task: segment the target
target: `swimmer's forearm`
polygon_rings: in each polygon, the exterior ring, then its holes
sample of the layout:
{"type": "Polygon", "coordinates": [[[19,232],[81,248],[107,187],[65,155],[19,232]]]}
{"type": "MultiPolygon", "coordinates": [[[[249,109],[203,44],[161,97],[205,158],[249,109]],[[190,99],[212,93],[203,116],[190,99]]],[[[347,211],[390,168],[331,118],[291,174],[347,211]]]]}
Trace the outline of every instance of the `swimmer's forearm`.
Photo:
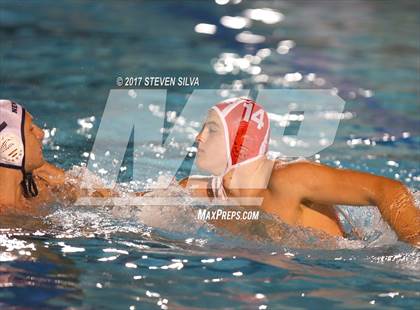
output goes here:
{"type": "Polygon", "coordinates": [[[46,181],[49,185],[55,186],[59,186],[63,184],[65,180],[65,174],[63,169],[57,167],[52,164],[45,162],[41,167],[34,170],[33,173],[34,175],[39,177],[46,181]]]}
{"type": "Polygon", "coordinates": [[[420,210],[416,208],[413,196],[407,187],[402,183],[394,180],[390,180],[384,183],[380,192],[382,193],[375,198],[375,203],[379,209],[383,217],[390,225],[393,228],[400,240],[410,243],[417,246],[420,246],[420,210]]]}

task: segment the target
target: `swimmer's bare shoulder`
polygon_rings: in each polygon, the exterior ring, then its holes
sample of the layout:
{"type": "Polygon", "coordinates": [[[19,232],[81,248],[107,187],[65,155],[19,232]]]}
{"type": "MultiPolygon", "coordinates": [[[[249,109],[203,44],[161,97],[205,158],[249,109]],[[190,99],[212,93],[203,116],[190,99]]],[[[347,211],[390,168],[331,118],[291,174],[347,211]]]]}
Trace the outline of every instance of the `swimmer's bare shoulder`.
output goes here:
{"type": "Polygon", "coordinates": [[[273,172],[269,185],[270,191],[279,191],[287,194],[293,202],[313,202],[326,205],[337,204],[360,206],[372,205],[377,206],[382,216],[390,225],[401,240],[420,247],[420,210],[416,208],[414,199],[407,187],[401,182],[384,177],[362,172],[347,169],[335,168],[309,161],[277,165],[273,172]]]}

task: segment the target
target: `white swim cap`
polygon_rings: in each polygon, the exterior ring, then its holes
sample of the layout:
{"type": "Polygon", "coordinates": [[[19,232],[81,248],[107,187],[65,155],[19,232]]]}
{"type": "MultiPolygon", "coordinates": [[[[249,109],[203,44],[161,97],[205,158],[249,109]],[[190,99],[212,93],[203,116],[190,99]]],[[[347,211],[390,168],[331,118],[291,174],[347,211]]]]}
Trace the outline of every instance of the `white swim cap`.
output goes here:
{"type": "Polygon", "coordinates": [[[24,132],[25,114],[25,110],[21,105],[9,100],[0,100],[0,167],[22,170],[23,178],[22,185],[24,196],[28,198],[37,196],[38,190],[31,173],[25,171],[25,137],[24,132]]]}
{"type": "Polygon", "coordinates": [[[22,169],[24,168],[24,124],[25,110],[20,105],[9,100],[0,100],[0,165],[7,168],[22,169]]]}

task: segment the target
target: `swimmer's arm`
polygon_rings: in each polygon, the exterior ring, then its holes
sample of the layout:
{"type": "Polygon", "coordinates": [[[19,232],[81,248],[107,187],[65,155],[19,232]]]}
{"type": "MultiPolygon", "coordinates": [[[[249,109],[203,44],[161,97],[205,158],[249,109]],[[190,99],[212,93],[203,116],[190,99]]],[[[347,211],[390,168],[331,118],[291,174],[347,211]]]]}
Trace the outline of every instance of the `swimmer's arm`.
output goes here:
{"type": "Polygon", "coordinates": [[[46,162],[41,167],[36,169],[33,171],[33,175],[42,179],[50,185],[53,186],[58,186],[63,184],[65,180],[65,173],[63,169],[57,167],[50,163],[46,162]]]}
{"type": "Polygon", "coordinates": [[[117,197],[118,193],[114,189],[100,188],[94,188],[92,192],[87,189],[83,189],[65,182],[65,171],[62,169],[46,161],[43,166],[34,170],[33,174],[38,180],[37,184],[40,190],[38,200],[46,203],[54,201],[53,197],[61,201],[74,201],[79,198],[88,196],[93,197],[117,197]]]}
{"type": "Polygon", "coordinates": [[[199,197],[208,197],[208,192],[207,190],[209,178],[207,177],[185,177],[178,182],[179,185],[189,190],[192,196],[199,197]]]}
{"type": "Polygon", "coordinates": [[[346,169],[339,169],[316,163],[292,163],[284,167],[283,176],[279,175],[278,177],[287,176],[289,184],[296,184],[298,194],[301,201],[310,201],[328,204],[338,204],[362,206],[371,205],[377,206],[382,216],[390,225],[394,229],[400,240],[408,242],[414,245],[420,246],[420,210],[416,208],[414,199],[407,187],[401,182],[384,177],[362,172],[354,171],[346,169]]]}
{"type": "MultiPolygon", "coordinates": [[[[174,183],[180,185],[180,186],[189,190],[193,196],[206,196],[207,192],[206,188],[205,188],[207,183],[207,178],[189,178],[187,177],[177,181],[174,180],[174,183]],[[205,181],[202,180],[206,179],[205,181]]],[[[114,190],[102,189],[95,189],[97,193],[103,196],[101,197],[114,197],[118,196],[114,190]]],[[[146,191],[136,192],[130,193],[136,197],[141,197],[152,191],[147,189],[146,191]]]]}

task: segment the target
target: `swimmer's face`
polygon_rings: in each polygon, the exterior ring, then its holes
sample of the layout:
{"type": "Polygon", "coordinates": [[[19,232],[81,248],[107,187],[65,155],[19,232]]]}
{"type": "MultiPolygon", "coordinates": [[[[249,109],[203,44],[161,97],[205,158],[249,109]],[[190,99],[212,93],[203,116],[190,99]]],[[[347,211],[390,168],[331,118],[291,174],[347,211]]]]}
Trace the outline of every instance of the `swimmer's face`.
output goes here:
{"type": "Polygon", "coordinates": [[[25,113],[25,126],[24,130],[25,134],[25,170],[30,172],[37,168],[41,167],[44,163],[42,151],[42,142],[44,135],[43,130],[33,123],[32,117],[29,113],[25,113]]]}
{"type": "Polygon", "coordinates": [[[211,110],[210,111],[202,129],[196,139],[198,143],[198,150],[196,159],[196,163],[199,169],[210,173],[216,175],[222,174],[227,164],[227,160],[226,151],[224,131],[223,125],[220,120],[215,111],[211,110]]]}

